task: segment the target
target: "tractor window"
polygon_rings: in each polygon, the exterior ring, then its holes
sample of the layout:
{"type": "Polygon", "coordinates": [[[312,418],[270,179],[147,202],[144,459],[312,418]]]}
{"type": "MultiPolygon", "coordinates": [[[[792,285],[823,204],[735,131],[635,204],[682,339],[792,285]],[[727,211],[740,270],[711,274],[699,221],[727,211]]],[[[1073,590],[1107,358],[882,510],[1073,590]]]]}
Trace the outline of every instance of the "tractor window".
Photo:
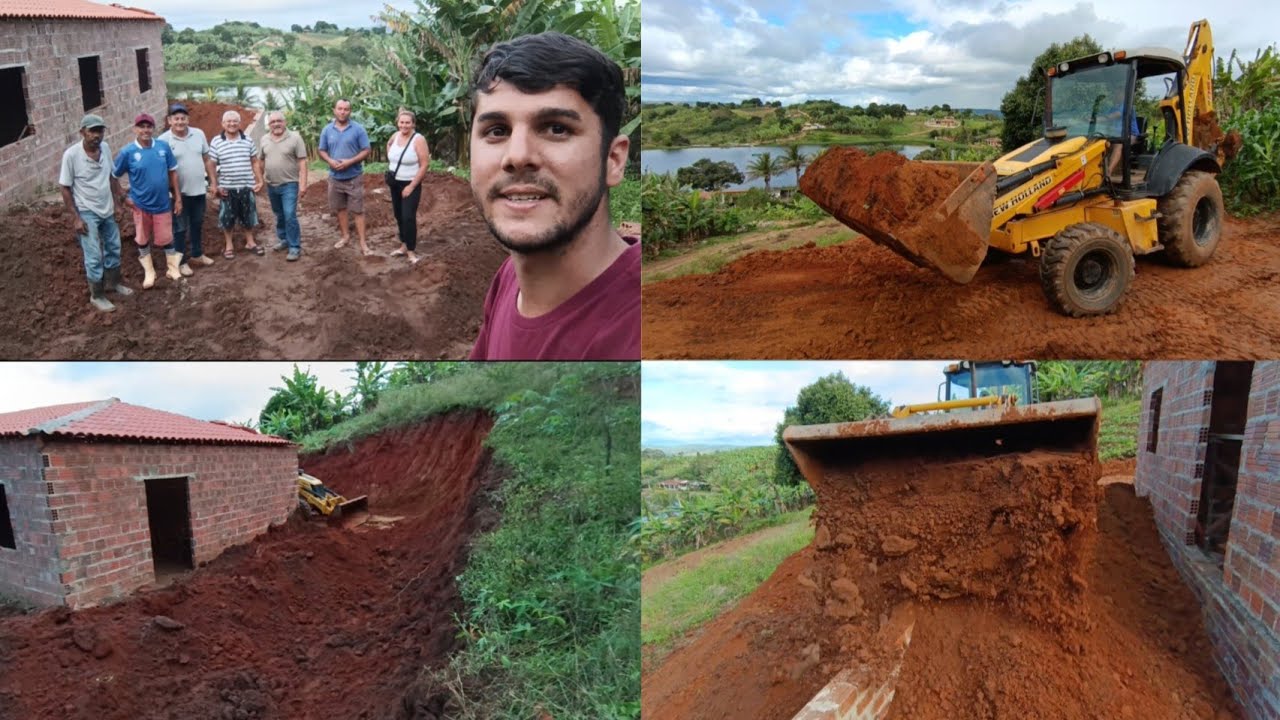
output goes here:
{"type": "Polygon", "coordinates": [[[1170,128],[1159,105],[1163,98],[1176,97],[1179,91],[1178,84],[1178,74],[1173,72],[1147,76],[1138,82],[1142,92],[1135,101],[1135,112],[1147,120],[1146,133],[1157,148],[1167,139],[1175,139],[1179,136],[1175,128],[1170,128]]]}
{"type": "Polygon", "coordinates": [[[1051,79],[1051,106],[1048,120],[1051,126],[1066,127],[1068,136],[1088,136],[1121,137],[1129,134],[1122,131],[1122,116],[1126,87],[1130,66],[1123,64],[1093,67],[1051,79]]]}

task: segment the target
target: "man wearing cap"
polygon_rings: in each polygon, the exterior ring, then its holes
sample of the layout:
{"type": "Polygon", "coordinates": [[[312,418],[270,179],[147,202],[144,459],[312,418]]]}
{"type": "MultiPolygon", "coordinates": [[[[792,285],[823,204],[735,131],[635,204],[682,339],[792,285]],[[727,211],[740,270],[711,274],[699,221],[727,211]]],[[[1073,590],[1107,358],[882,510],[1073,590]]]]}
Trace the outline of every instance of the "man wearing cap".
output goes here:
{"type": "Polygon", "coordinates": [[[112,290],[123,296],[131,295],[133,291],[121,283],[120,253],[121,247],[119,229],[114,215],[116,204],[123,200],[123,192],[117,180],[110,172],[110,149],[104,140],[105,124],[100,115],[84,115],[80,127],[81,141],[70,146],[64,153],[60,167],[59,183],[64,203],[73,218],[73,227],[82,247],[85,269],[90,289],[91,304],[100,311],[109,312],[116,308],[105,296],[104,290],[112,290]]]}
{"type": "Polygon", "coordinates": [[[208,266],[214,261],[204,254],[202,246],[202,225],[206,207],[206,193],[207,189],[205,160],[209,152],[207,138],[201,129],[189,126],[189,112],[187,107],[179,102],[169,107],[168,123],[170,128],[158,138],[169,145],[177,161],[177,172],[182,199],[182,213],[175,214],[173,222],[174,250],[182,256],[179,269],[182,276],[192,276],[191,264],[208,266]]]}
{"type": "Polygon", "coordinates": [[[153,138],[155,122],[153,116],[143,112],[134,119],[135,141],[124,147],[116,156],[113,174],[118,178],[128,173],[130,189],[125,203],[132,211],[136,230],[135,241],[139,250],[139,259],[144,271],[143,289],[153,287],[156,277],[151,252],[151,244],[166,250],[167,277],[174,280],[182,278],[179,267],[182,255],[171,247],[173,213],[181,215],[183,208],[176,169],[177,163],[171,148],[166,142],[153,138]]]}

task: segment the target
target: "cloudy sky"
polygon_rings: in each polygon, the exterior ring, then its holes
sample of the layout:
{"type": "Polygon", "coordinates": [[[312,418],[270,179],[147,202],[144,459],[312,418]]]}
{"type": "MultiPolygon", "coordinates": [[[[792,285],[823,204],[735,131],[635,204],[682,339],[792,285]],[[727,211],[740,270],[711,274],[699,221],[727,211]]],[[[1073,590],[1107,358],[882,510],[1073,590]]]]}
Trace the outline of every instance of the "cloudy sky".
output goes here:
{"type": "MultiPolygon", "coordinates": [[[[125,402],[202,419],[244,423],[256,419],[273,392],[270,388],[284,386],[282,376],[292,375],[293,364],[276,362],[230,363],[177,362],[170,363],[5,362],[0,380],[0,413],[58,404],[102,400],[115,396],[125,402]]],[[[310,369],[323,387],[345,393],[351,389],[353,376],[345,371],[354,369],[354,363],[298,363],[302,370],[310,369]]]]}
{"type": "Polygon", "coordinates": [[[934,401],[946,361],[874,362],[683,362],[645,361],[642,374],[642,444],[646,447],[700,444],[727,445],[771,445],[776,426],[787,406],[794,405],[799,390],[824,376],[841,370],[853,383],[866,386],[893,405],[934,401]]]}
{"type": "Polygon", "coordinates": [[[642,4],[642,97],[647,101],[735,101],[752,97],[789,103],[829,97],[845,104],[904,103],[911,108],[946,103],[956,107],[998,108],[1002,97],[1048,45],[1088,33],[1105,48],[1167,47],[1181,52],[1191,23],[1208,15],[1218,56],[1229,56],[1233,47],[1247,57],[1280,39],[1280,3],[1251,0],[1223,0],[1209,4],[1187,0],[1133,0],[1126,2],[1031,0],[644,0],[642,4]]]}
{"type": "Polygon", "coordinates": [[[371,19],[387,5],[401,9],[413,9],[413,0],[392,0],[382,1],[356,0],[330,5],[309,0],[220,0],[216,2],[193,3],[186,0],[138,0],[124,4],[143,8],[162,16],[178,30],[185,28],[206,29],[226,21],[256,22],[263,26],[286,30],[293,24],[305,26],[314,24],[318,19],[343,27],[372,27],[376,23],[371,19]]]}

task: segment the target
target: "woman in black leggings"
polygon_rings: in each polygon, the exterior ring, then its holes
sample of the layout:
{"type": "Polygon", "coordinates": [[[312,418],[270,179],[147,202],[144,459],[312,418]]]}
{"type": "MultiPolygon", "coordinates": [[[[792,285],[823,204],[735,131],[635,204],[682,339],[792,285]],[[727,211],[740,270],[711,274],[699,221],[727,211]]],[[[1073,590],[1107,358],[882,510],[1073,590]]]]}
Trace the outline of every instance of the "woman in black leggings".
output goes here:
{"type": "Polygon", "coordinates": [[[388,140],[387,153],[389,170],[395,173],[389,188],[394,212],[397,222],[401,247],[392,252],[391,256],[407,256],[411,265],[416,265],[420,258],[415,254],[417,231],[417,212],[421,195],[421,183],[425,176],[430,160],[428,145],[424,137],[415,131],[415,116],[411,111],[401,108],[397,116],[397,132],[388,140]]]}

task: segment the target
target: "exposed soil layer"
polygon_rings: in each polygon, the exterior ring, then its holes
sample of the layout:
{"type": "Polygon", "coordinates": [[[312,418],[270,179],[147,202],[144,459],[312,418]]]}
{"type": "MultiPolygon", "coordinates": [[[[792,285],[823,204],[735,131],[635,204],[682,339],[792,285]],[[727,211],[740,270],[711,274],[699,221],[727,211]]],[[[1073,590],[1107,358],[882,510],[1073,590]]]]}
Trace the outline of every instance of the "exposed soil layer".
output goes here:
{"type": "Polygon", "coordinates": [[[1109,357],[1177,358],[1198,357],[1267,358],[1280,352],[1280,218],[1276,215],[1247,220],[1228,218],[1213,259],[1198,269],[1175,268],[1150,258],[1138,258],[1136,278],[1115,315],[1074,319],[1053,312],[1042,293],[1036,260],[1028,258],[984,265],[970,283],[959,286],[863,238],[827,248],[808,246],[780,252],[761,251],[744,257],[709,275],[685,276],[643,287],[643,356],[647,359],[680,358],[952,358],[957,356],[1064,358],[1109,357]]]}
{"type": "MultiPolygon", "coordinates": [[[[1078,454],[1037,453],[1021,460],[1000,460],[1010,474],[980,470],[968,489],[954,483],[975,466],[961,463],[924,472],[902,473],[919,492],[888,488],[885,496],[865,495],[872,506],[855,516],[842,516],[843,542],[822,528],[837,519],[829,509],[821,510],[815,543],[787,559],[759,589],[644,676],[642,701],[644,718],[696,717],[705,720],[748,718],[788,720],[840,669],[877,658],[872,632],[901,612],[914,613],[915,627],[888,717],[917,720],[984,720],[1009,717],[1049,720],[1109,718],[1228,719],[1243,716],[1213,664],[1194,595],[1182,583],[1161,545],[1148,502],[1135,498],[1130,484],[1094,488],[1098,503],[1094,552],[1043,552],[1046,544],[1072,545],[1052,531],[1059,500],[1089,505],[1076,482],[1052,482],[1055,466],[1071,475],[1081,472],[1078,454]],[[998,486],[990,502],[1001,503],[1018,496],[1019,481],[1028,489],[1010,515],[1028,520],[1009,524],[1015,548],[1052,566],[1034,570],[1027,554],[1014,563],[1045,577],[1067,576],[1067,584],[1047,585],[1044,600],[1085,621],[1064,627],[1052,621],[1055,613],[1027,613],[1029,599],[1009,576],[1003,593],[966,592],[942,601],[935,592],[904,591],[895,568],[905,562],[907,577],[912,579],[911,557],[922,557],[953,532],[941,521],[965,523],[961,510],[978,511],[973,495],[982,484],[998,486]],[[822,582],[849,562],[832,560],[856,549],[886,583],[866,583],[869,567],[845,571],[854,581],[824,592],[822,582]],[[847,618],[832,617],[830,602],[851,587],[859,593],[864,612],[847,618]],[[883,532],[898,531],[899,541],[886,542],[883,532]],[[912,512],[897,509],[900,500],[911,500],[912,512]],[[912,541],[918,544],[902,556],[896,554],[912,541]],[[941,491],[936,503],[925,491],[941,491]],[[1078,579],[1067,570],[1078,562],[1078,579]]],[[[970,587],[981,587],[984,573],[979,566],[948,570],[949,557],[939,554],[933,568],[951,573],[940,587],[955,587],[955,578],[971,578],[970,587]]],[[[1002,547],[979,534],[977,547],[1002,547]]],[[[1091,464],[1082,477],[1097,476],[1097,466],[1091,464]]],[[[1093,534],[1088,522],[1073,533],[1093,534]]],[[[922,574],[937,589],[937,575],[922,574]]]]}
{"type": "MultiPolygon", "coordinates": [[[[160,276],[153,288],[144,292],[131,222],[122,231],[124,281],[137,292],[128,299],[109,294],[118,311],[104,314],[90,307],[81,251],[62,203],[11,208],[0,230],[0,262],[7,278],[0,286],[0,303],[11,309],[0,318],[0,356],[12,359],[428,359],[465,357],[478,332],[487,286],[506,254],[493,239],[473,201],[468,182],[450,175],[431,173],[425,178],[419,214],[418,252],[422,260],[416,267],[388,254],[400,246],[388,196],[380,174],[365,175],[368,239],[375,256],[360,257],[353,227],[348,247],[333,249],[339,233],[324,204],[326,184],[318,181],[307,190],[300,203],[303,256],[298,262],[285,262],[285,253],[268,250],[262,258],[244,249],[244,231],[235,233],[235,259],[223,259],[224,239],[217,225],[217,202],[210,199],[203,226],[205,254],[216,261],[212,266],[193,265],[194,276],[176,281],[165,278],[163,254],[152,252],[160,276]]],[[[265,192],[258,197],[257,243],[268,248],[275,244],[275,219],[265,192]]]]}
{"type": "MultiPolygon", "coordinates": [[[[209,140],[222,131],[222,117],[225,112],[231,110],[237,111],[241,117],[241,128],[248,128],[256,117],[257,111],[245,108],[237,105],[214,102],[182,102],[188,109],[189,125],[201,129],[209,140]]],[[[164,124],[163,118],[156,119],[162,133],[164,124]]]]}
{"type": "Polygon", "coordinates": [[[497,480],[483,442],[493,422],[487,414],[465,411],[435,418],[422,424],[357,441],[353,448],[300,459],[303,467],[346,496],[370,493],[370,510],[378,516],[402,516],[396,523],[373,522],[348,531],[295,514],[289,523],[225,554],[163,589],[144,590],[117,604],[74,612],[63,609],[0,621],[0,718],[82,720],[273,718],[326,720],[330,718],[435,718],[441,700],[416,696],[412,687],[421,670],[444,662],[456,641],[451,615],[460,608],[454,580],[464,565],[469,536],[493,523],[493,511],[481,506],[481,499],[497,480]]]}
{"type": "MultiPolygon", "coordinates": [[[[817,158],[800,179],[800,190],[833,216],[876,242],[895,250],[922,267],[934,267],[947,276],[962,282],[971,278],[986,252],[987,238],[961,223],[948,220],[938,212],[945,200],[962,185],[965,178],[978,164],[966,167],[955,164],[912,162],[895,152],[884,152],[868,156],[857,148],[835,147],[817,158]]],[[[978,220],[989,224],[990,196],[982,200],[984,211],[978,214],[978,220]]]]}

